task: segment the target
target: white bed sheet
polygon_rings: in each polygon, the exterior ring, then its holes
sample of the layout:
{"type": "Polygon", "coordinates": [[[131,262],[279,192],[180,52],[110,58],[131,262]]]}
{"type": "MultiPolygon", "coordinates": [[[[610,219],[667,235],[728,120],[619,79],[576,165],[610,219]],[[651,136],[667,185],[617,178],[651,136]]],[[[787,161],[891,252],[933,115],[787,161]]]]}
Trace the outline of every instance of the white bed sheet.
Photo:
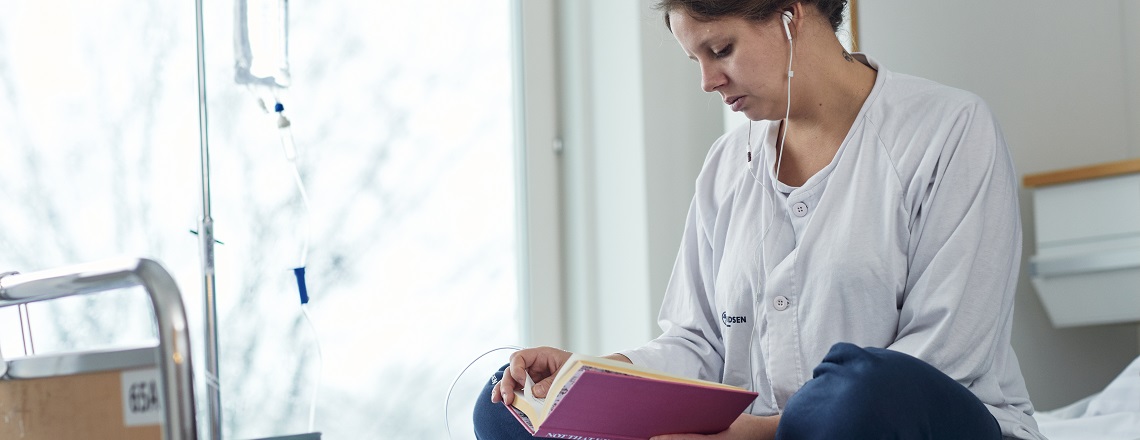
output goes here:
{"type": "Polygon", "coordinates": [[[1051,440],[1140,440],[1140,358],[1137,358],[1115,379],[1101,392],[1060,409],[1035,414],[1041,432],[1051,440]]]}

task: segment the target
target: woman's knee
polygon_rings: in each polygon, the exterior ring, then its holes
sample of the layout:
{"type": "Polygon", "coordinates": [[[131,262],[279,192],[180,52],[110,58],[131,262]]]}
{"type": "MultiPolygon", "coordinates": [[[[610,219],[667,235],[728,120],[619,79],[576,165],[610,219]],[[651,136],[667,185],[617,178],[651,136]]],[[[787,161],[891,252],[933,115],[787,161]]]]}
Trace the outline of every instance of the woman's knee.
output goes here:
{"type": "Polygon", "coordinates": [[[825,438],[833,433],[832,429],[839,427],[863,426],[869,429],[878,429],[867,425],[876,423],[883,418],[875,416],[876,408],[868,404],[878,393],[878,385],[884,375],[879,366],[880,360],[870,353],[851,344],[835,344],[813,373],[813,379],[809,381],[791,397],[785,406],[779,427],[777,438],[799,439],[825,438]]]}
{"type": "Polygon", "coordinates": [[[491,401],[491,397],[493,389],[501,379],[506,365],[495,373],[491,377],[482,389],[475,403],[473,413],[473,419],[476,437],[480,439],[495,438],[494,432],[498,427],[498,413],[501,405],[491,401]]]}
{"type": "Polygon", "coordinates": [[[806,383],[787,403],[780,426],[781,438],[827,438],[837,435],[852,438],[1001,438],[996,422],[982,403],[968,390],[932,366],[907,354],[879,348],[860,348],[851,344],[835,344],[813,374],[814,378],[806,383]]]}
{"type": "Polygon", "coordinates": [[[508,364],[499,369],[486,383],[476,401],[473,412],[473,421],[476,438],[481,440],[502,439],[529,439],[533,438],[511,414],[502,403],[491,402],[492,391],[501,379],[508,364]]]}

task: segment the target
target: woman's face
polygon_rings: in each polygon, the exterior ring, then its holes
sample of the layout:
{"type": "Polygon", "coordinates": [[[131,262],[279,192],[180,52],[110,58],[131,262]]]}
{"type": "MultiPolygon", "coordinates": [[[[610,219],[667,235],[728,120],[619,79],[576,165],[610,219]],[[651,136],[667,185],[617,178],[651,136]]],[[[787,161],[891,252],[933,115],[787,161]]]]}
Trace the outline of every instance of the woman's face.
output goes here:
{"type": "Polygon", "coordinates": [[[718,92],[733,111],[743,112],[750,120],[778,120],[784,118],[787,102],[787,69],[789,44],[779,20],[775,18],[757,22],[738,17],[715,19],[711,21],[698,21],[681,9],[669,12],[670,26],[673,34],[688,57],[699,64],[702,77],[701,88],[707,92],[718,92]]]}

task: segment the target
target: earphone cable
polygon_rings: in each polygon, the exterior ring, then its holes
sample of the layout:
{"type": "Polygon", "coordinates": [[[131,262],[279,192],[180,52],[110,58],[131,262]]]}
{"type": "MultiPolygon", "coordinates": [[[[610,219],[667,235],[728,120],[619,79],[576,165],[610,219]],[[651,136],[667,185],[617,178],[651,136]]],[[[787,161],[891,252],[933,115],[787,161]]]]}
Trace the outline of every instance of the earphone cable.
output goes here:
{"type": "Polygon", "coordinates": [[[464,374],[477,362],[484,357],[492,353],[502,350],[511,350],[518,351],[523,349],[522,347],[514,346],[503,346],[485,352],[466,365],[454,379],[449,388],[446,395],[444,405],[444,418],[445,426],[449,439],[453,439],[453,435],[450,428],[449,405],[450,400],[455,387],[464,374]]]}
{"type": "MultiPolygon", "coordinates": [[[[775,173],[772,180],[779,182],[780,172],[787,134],[790,124],[791,90],[791,82],[794,75],[792,68],[794,57],[794,44],[789,34],[789,53],[786,108],[785,117],[783,121],[776,161],[775,173]]],[[[753,345],[758,332],[759,300],[754,298],[751,302],[753,311],[753,320],[748,345],[749,376],[752,391],[756,391],[753,358],[753,345]]],[[[772,227],[777,222],[773,211],[771,220],[762,233],[760,241],[760,254],[757,258],[759,273],[763,275],[762,283],[767,283],[766,259],[766,241],[772,227]]],[[[772,195],[775,191],[758,178],[751,168],[750,164],[746,163],[746,168],[756,182],[760,184],[769,200],[771,210],[776,211],[775,200],[772,195]]],[[[749,120],[748,136],[746,140],[749,160],[751,160],[751,135],[752,121],[749,120]]],[[[752,413],[755,403],[755,399],[747,409],[748,413],[752,413]]],[[[763,290],[762,284],[758,284],[759,292],[762,296],[763,290]]],[[[781,210],[785,215],[787,210],[781,210]]]]}

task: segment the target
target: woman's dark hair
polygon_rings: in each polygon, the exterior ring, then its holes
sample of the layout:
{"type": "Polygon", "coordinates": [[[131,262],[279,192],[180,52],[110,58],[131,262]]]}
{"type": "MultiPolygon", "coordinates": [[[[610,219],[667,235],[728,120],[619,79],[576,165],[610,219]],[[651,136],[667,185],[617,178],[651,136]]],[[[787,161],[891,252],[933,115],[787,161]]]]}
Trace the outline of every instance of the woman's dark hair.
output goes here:
{"type": "Polygon", "coordinates": [[[756,21],[763,21],[773,14],[798,2],[816,6],[823,16],[827,18],[834,31],[838,30],[843,21],[843,11],[848,0],[660,0],[655,8],[664,12],[665,25],[671,29],[668,12],[680,9],[688,13],[697,20],[710,20],[729,17],[738,17],[756,21]]]}

